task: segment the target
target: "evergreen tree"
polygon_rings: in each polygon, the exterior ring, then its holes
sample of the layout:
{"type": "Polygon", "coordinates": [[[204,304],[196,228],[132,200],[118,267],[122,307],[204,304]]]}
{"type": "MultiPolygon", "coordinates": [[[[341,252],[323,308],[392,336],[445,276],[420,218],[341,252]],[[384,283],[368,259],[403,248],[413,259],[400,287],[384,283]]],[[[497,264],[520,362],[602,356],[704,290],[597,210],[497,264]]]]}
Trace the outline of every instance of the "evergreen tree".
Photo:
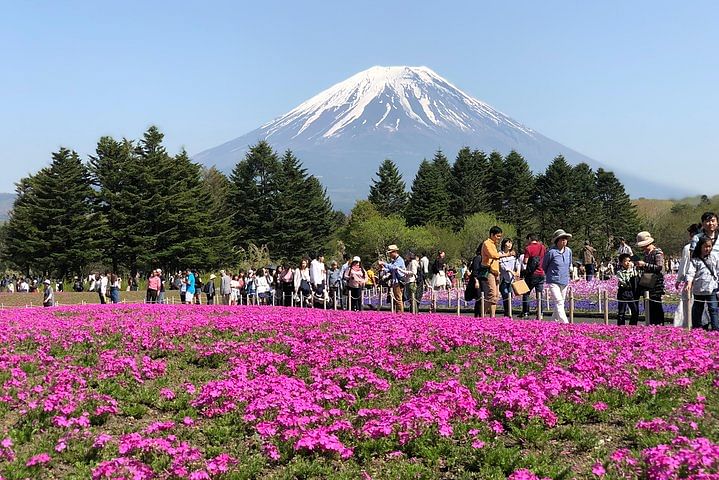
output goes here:
{"type": "Polygon", "coordinates": [[[423,160],[419,167],[413,183],[405,216],[408,226],[417,226],[430,223],[441,225],[448,223],[449,198],[446,186],[446,180],[441,179],[434,163],[423,160]]]}
{"type": "Polygon", "coordinates": [[[314,219],[308,210],[309,194],[307,190],[307,174],[297,157],[288,149],[282,157],[278,173],[277,192],[277,210],[282,213],[282,220],[272,227],[271,238],[267,238],[272,256],[279,259],[295,259],[307,255],[313,256],[312,246],[313,242],[311,227],[314,219]]]}
{"type": "Polygon", "coordinates": [[[229,200],[231,185],[227,177],[213,166],[202,170],[202,187],[208,198],[207,210],[209,215],[210,226],[207,238],[210,247],[208,263],[215,268],[226,267],[237,263],[232,249],[233,241],[231,227],[231,212],[229,200]]]}
{"type": "Polygon", "coordinates": [[[571,233],[571,225],[567,225],[572,216],[572,210],[574,205],[572,197],[572,179],[573,169],[561,155],[554,159],[542,175],[538,176],[535,184],[534,201],[535,211],[539,221],[539,231],[542,238],[550,239],[553,232],[558,228],[562,228],[571,233]]]}
{"type": "Polygon", "coordinates": [[[18,185],[17,212],[12,213],[8,226],[8,253],[26,268],[32,268],[38,273],[66,278],[72,273],[80,276],[87,265],[97,258],[97,246],[94,240],[97,236],[98,220],[91,210],[92,191],[88,172],[76,152],[63,148],[52,154],[53,159],[50,167],[43,169],[36,175],[23,180],[18,185]],[[26,248],[34,248],[34,259],[28,258],[26,248]],[[19,246],[16,242],[25,240],[26,246],[19,246]],[[18,231],[22,228],[26,229],[25,235],[18,231]],[[32,235],[33,239],[22,237],[32,235]]]}
{"type": "Polygon", "coordinates": [[[230,206],[232,213],[232,226],[235,233],[234,244],[246,249],[250,243],[259,246],[267,244],[274,225],[274,220],[279,212],[276,207],[278,177],[281,167],[277,156],[269,144],[264,140],[251,147],[245,158],[236,165],[230,177],[231,186],[230,201],[230,206]]]}
{"type": "Polygon", "coordinates": [[[503,168],[499,177],[499,182],[503,185],[501,209],[497,213],[498,218],[515,226],[517,237],[514,244],[517,249],[521,247],[525,237],[530,231],[535,223],[534,209],[532,202],[532,197],[534,189],[534,177],[527,162],[520,154],[513,150],[505,158],[503,168]]]}
{"type": "Polygon", "coordinates": [[[572,197],[573,201],[572,216],[570,222],[573,234],[576,235],[575,245],[582,245],[585,240],[590,240],[593,244],[597,239],[598,227],[602,221],[602,212],[598,197],[596,185],[596,177],[592,169],[585,163],[581,163],[573,167],[572,197]]]}
{"type": "Polygon", "coordinates": [[[613,172],[599,168],[596,173],[596,189],[599,207],[601,211],[600,222],[597,226],[602,238],[606,239],[608,245],[598,245],[604,248],[604,254],[612,250],[614,241],[621,236],[627,239],[633,239],[638,232],[642,230],[635,205],[631,201],[622,184],[616,177],[613,172]]]}
{"type": "Polygon", "coordinates": [[[502,172],[504,165],[504,159],[500,152],[494,151],[489,155],[487,173],[484,177],[484,190],[487,196],[487,205],[491,213],[496,216],[502,208],[503,197],[502,172]]]}
{"type": "Polygon", "coordinates": [[[50,219],[38,218],[33,208],[36,194],[34,187],[36,177],[48,174],[44,168],[36,174],[21,179],[16,185],[16,197],[9,215],[9,219],[5,226],[5,248],[3,252],[3,257],[18,267],[23,273],[27,274],[33,269],[40,269],[47,268],[46,264],[41,266],[37,263],[38,253],[45,248],[41,234],[48,226],[43,222],[50,219]]]}
{"type": "Polygon", "coordinates": [[[143,256],[146,267],[151,268],[155,265],[161,266],[167,271],[175,271],[182,268],[196,268],[203,269],[209,267],[210,246],[211,242],[209,236],[211,224],[208,208],[209,194],[203,187],[201,179],[201,166],[192,162],[184,150],[173,157],[169,156],[163,147],[158,148],[155,142],[162,140],[162,135],[158,137],[152,132],[148,131],[141,142],[142,151],[156,166],[157,183],[153,196],[160,199],[160,204],[156,206],[156,218],[151,231],[154,238],[154,244],[152,250],[143,256]]]}
{"type": "Polygon", "coordinates": [[[379,168],[377,175],[377,179],[372,179],[372,183],[368,199],[377,209],[381,214],[387,216],[403,212],[407,204],[407,196],[406,187],[401,175],[395,163],[389,159],[385,159],[379,168]]]}
{"type": "Polygon", "coordinates": [[[451,200],[451,209],[455,222],[454,229],[461,228],[466,218],[474,214],[487,210],[487,196],[485,190],[485,177],[488,173],[488,161],[485,154],[478,150],[471,151],[469,147],[464,147],[459,151],[452,167],[451,200]]]}
{"type": "MultiPolygon", "coordinates": [[[[91,156],[88,167],[92,184],[95,186],[94,209],[99,215],[101,229],[99,233],[98,244],[102,257],[110,260],[113,272],[118,272],[120,264],[130,267],[130,258],[138,256],[144,247],[138,246],[133,249],[132,240],[129,236],[128,227],[137,224],[141,217],[132,202],[127,190],[132,188],[135,180],[133,166],[134,145],[130,140],[117,141],[107,136],[101,138],[98,142],[95,155],[91,156]]],[[[138,242],[142,245],[146,242],[138,242]]]]}

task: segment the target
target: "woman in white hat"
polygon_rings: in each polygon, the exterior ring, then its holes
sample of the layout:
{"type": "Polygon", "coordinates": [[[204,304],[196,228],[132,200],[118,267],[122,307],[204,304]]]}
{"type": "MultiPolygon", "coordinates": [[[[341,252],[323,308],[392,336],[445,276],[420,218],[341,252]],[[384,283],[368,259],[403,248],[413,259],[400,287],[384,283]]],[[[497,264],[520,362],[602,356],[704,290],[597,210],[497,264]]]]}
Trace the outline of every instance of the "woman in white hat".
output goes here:
{"type": "Polygon", "coordinates": [[[344,275],[344,280],[349,289],[350,303],[351,310],[358,311],[362,311],[362,292],[367,280],[367,274],[361,264],[361,258],[358,256],[354,256],[352,260],[350,266],[346,271],[344,275]]]}
{"type": "Polygon", "coordinates": [[[664,267],[664,255],[661,249],[655,246],[655,241],[649,232],[645,231],[637,233],[637,241],[636,245],[643,250],[643,259],[636,262],[636,266],[642,271],[642,275],[649,274],[653,274],[653,283],[646,289],[649,293],[649,320],[651,325],[662,325],[664,322],[664,314],[662,304],[662,297],[664,293],[664,279],[663,275],[664,267]]]}
{"type": "Polygon", "coordinates": [[[551,299],[553,311],[552,320],[564,323],[569,323],[565,310],[565,304],[566,290],[570,280],[570,269],[572,265],[572,250],[567,246],[568,240],[573,236],[562,229],[557,229],[552,236],[552,241],[553,245],[545,254],[542,264],[542,268],[545,273],[549,297],[551,299]]]}

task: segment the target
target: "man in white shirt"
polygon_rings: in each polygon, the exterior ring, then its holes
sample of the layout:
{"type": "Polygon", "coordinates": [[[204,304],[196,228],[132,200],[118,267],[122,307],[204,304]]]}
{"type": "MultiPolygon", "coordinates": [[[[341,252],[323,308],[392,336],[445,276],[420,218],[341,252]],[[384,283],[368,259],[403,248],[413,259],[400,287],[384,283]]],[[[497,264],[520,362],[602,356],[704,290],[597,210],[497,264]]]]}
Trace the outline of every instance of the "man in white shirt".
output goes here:
{"type": "Polygon", "coordinates": [[[326,279],[326,268],[324,262],[324,257],[322,254],[318,254],[316,259],[312,260],[310,264],[310,281],[312,285],[315,292],[324,293],[324,286],[326,279]]]}
{"type": "Polygon", "coordinates": [[[425,282],[425,286],[430,286],[429,265],[429,260],[426,254],[426,253],[423,252],[421,259],[419,261],[423,274],[424,282],[425,282]]]}

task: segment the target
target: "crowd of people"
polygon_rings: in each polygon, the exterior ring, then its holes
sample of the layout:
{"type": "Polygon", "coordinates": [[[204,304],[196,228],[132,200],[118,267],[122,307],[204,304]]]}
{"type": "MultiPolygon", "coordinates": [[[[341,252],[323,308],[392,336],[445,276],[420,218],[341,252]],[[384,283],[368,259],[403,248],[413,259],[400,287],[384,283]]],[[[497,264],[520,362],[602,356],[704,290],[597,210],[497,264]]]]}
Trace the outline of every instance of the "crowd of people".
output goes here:
{"type": "MultiPolygon", "coordinates": [[[[649,324],[660,325],[664,323],[662,299],[665,293],[664,273],[677,272],[676,287],[682,291],[678,316],[696,328],[719,330],[719,303],[716,296],[719,286],[719,255],[717,217],[713,212],[706,212],[699,223],[688,226],[688,241],[680,258],[667,258],[648,231],[639,232],[636,237],[636,254],[624,238],[619,239],[615,259],[598,262],[596,252],[589,241],[584,241],[576,263],[569,245],[573,235],[559,228],[553,234],[547,247],[536,234],[528,234],[523,252],[516,252],[512,238],[504,238],[501,227],[492,227],[469,264],[463,263],[456,269],[447,266],[445,251],[438,251],[432,260],[424,253],[407,252],[402,256],[397,245],[388,245],[384,258],[371,263],[362,261],[361,257],[345,255],[340,262],[333,260],[327,264],[322,254],[302,259],[296,268],[288,263],[232,272],[224,270],[204,276],[193,270],[180,271],[166,276],[159,268],[147,275],[145,301],[149,303],[166,303],[166,290],[178,290],[181,303],[285,305],[362,310],[367,289],[386,286],[387,302],[395,312],[402,312],[407,308],[415,314],[426,291],[432,292],[430,310],[437,310],[435,292],[454,287],[465,288],[465,301],[475,300],[474,315],[494,317],[501,299],[504,315],[511,313],[511,295],[522,295],[521,317],[530,317],[530,299],[533,291],[537,299],[537,308],[541,309],[541,294],[546,291],[552,306],[552,320],[569,323],[564,306],[570,280],[617,277],[618,325],[638,324],[640,298],[647,296],[649,324]]],[[[100,303],[119,303],[124,280],[112,272],[97,272],[84,279],[74,278],[73,291],[96,291],[100,303]]],[[[54,292],[63,289],[62,284],[36,278],[6,276],[0,280],[0,288],[9,292],[33,292],[42,289],[44,306],[54,305],[54,292]]],[[[129,291],[138,290],[141,278],[137,275],[124,281],[124,288],[129,291]]]]}

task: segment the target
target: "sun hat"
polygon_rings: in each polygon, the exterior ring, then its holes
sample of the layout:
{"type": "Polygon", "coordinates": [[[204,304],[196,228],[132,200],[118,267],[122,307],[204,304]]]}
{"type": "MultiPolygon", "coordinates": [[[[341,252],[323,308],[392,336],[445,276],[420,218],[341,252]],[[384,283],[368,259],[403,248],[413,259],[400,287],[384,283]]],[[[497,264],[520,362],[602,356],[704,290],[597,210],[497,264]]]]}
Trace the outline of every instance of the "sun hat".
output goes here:
{"type": "Polygon", "coordinates": [[[49,279],[45,279],[43,283],[48,285],[52,283],[50,281],[49,279]]]}
{"type": "Polygon", "coordinates": [[[361,258],[358,256],[354,256],[352,259],[352,263],[357,262],[361,262],[361,258]]]}
{"type": "Polygon", "coordinates": [[[211,274],[209,278],[211,280],[215,279],[216,277],[216,275],[215,274],[211,274]]]}
{"type": "Polygon", "coordinates": [[[642,231],[637,234],[636,241],[636,245],[641,248],[654,243],[654,239],[648,231],[642,231]]]}
{"type": "Polygon", "coordinates": [[[555,242],[561,238],[567,237],[565,238],[572,238],[572,234],[570,234],[566,232],[562,229],[558,229],[553,233],[552,238],[552,243],[557,243],[555,242]]]}
{"type": "Polygon", "coordinates": [[[392,244],[387,247],[387,253],[393,252],[394,251],[398,252],[399,250],[398,246],[396,244],[392,244]]]}

